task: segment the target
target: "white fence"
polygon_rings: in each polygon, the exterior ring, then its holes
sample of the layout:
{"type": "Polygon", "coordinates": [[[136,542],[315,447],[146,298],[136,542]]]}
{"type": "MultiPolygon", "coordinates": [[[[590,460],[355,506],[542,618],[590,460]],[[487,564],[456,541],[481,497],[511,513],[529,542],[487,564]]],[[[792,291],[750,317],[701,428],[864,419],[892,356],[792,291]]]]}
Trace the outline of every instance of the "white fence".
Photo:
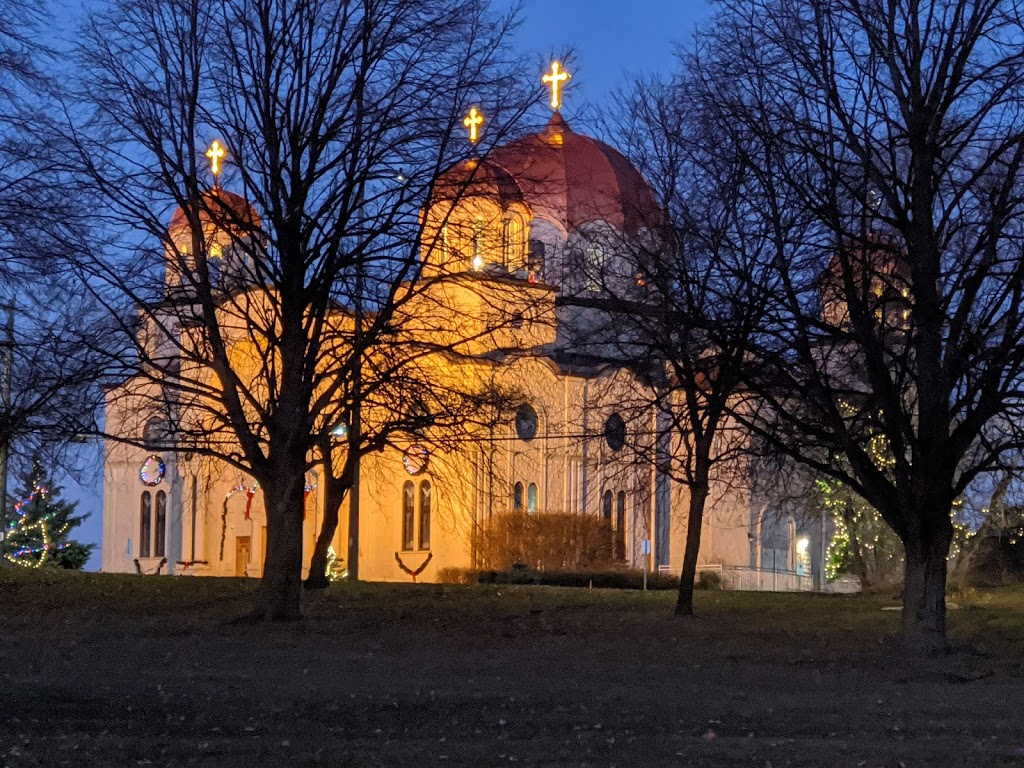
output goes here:
{"type": "MultiPolygon", "coordinates": [[[[806,592],[815,591],[814,581],[811,575],[798,573],[794,571],[760,569],[738,566],[724,566],[720,564],[705,564],[697,566],[697,577],[698,583],[702,573],[712,573],[718,575],[723,589],[734,591],[806,592]]],[[[855,593],[861,591],[860,579],[850,576],[843,576],[825,585],[822,591],[838,593],[855,593]]],[[[678,574],[679,569],[670,565],[660,565],[658,571],[663,574],[678,574]]]]}
{"type": "Polygon", "coordinates": [[[813,578],[809,575],[786,570],[770,570],[736,566],[725,566],[717,564],[710,564],[697,566],[698,581],[700,574],[706,572],[715,573],[720,577],[723,589],[739,591],[764,591],[781,592],[814,591],[813,578]]]}

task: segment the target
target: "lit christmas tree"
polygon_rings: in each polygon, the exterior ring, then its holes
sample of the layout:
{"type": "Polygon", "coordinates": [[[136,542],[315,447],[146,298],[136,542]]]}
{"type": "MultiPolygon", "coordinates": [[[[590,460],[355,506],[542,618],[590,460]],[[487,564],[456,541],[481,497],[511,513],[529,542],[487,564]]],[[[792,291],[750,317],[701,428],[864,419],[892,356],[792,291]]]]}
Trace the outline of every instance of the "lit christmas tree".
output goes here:
{"type": "Polygon", "coordinates": [[[45,483],[45,471],[37,463],[25,479],[19,502],[8,501],[8,529],[0,547],[5,560],[24,567],[37,568],[45,565],[68,569],[82,569],[95,545],[86,545],[69,539],[70,533],[84,521],[85,515],[74,515],[77,503],[60,499],[60,487],[52,487],[45,483]]]}

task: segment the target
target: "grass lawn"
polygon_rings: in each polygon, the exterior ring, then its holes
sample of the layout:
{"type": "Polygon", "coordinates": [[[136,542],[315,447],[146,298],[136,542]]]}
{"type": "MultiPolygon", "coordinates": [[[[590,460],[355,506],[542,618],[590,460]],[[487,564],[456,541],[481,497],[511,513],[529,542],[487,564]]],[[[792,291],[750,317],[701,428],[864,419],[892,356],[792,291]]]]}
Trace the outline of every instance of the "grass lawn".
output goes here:
{"type": "Polygon", "coordinates": [[[304,621],[291,625],[249,625],[235,622],[255,585],[252,581],[25,572],[0,568],[0,766],[474,766],[908,766],[1024,766],[1024,590],[996,590],[963,596],[949,616],[956,652],[947,658],[906,660],[893,647],[899,613],[880,609],[893,602],[883,596],[728,593],[699,593],[696,619],[672,618],[673,594],[504,586],[346,585],[306,597],[304,621]]]}

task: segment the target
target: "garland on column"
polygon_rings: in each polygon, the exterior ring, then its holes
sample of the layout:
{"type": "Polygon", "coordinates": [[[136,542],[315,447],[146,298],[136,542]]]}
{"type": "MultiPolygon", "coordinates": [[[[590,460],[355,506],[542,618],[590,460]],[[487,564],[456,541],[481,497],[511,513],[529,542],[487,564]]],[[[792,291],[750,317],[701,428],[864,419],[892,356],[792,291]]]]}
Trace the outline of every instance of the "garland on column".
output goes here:
{"type": "Polygon", "coordinates": [[[306,501],[311,492],[315,490],[318,486],[314,483],[310,484],[304,484],[303,511],[303,520],[305,520],[307,512],[306,509],[306,501]]]}

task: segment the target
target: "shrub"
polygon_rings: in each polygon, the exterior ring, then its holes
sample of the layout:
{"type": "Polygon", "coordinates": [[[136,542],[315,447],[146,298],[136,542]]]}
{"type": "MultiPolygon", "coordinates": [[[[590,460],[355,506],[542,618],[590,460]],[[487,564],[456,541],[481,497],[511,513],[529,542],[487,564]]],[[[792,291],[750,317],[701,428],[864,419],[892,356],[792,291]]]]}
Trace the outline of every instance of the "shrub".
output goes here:
{"type": "Polygon", "coordinates": [[[607,520],[596,517],[561,513],[544,513],[528,514],[522,510],[494,516],[481,536],[480,553],[486,567],[499,571],[507,571],[515,566],[540,571],[576,571],[585,569],[604,570],[611,569],[616,563],[613,553],[613,532],[607,520]]]}
{"type": "MultiPolygon", "coordinates": [[[[641,589],[643,585],[643,574],[641,570],[619,569],[612,571],[559,571],[513,570],[466,570],[450,568],[441,572],[440,578],[444,583],[464,584],[537,585],[584,588],[641,589]]],[[[674,589],[678,587],[678,576],[663,574],[648,574],[648,589],[674,589]]]]}
{"type": "Polygon", "coordinates": [[[696,589],[711,591],[720,591],[723,587],[721,574],[715,571],[702,571],[698,574],[695,586],[696,589]]]}

